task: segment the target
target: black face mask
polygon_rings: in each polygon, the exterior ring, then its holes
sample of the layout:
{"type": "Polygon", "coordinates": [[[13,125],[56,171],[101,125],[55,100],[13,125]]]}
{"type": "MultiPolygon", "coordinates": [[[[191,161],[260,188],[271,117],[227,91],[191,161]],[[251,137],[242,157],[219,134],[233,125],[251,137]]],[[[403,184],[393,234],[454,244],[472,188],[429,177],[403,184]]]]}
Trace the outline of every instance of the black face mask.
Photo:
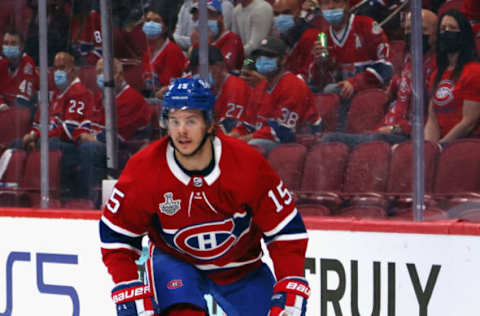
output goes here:
{"type": "Polygon", "coordinates": [[[438,43],[438,47],[441,52],[449,53],[453,53],[457,51],[461,48],[462,44],[460,38],[461,35],[460,32],[445,31],[445,32],[439,34],[438,43]]]}
{"type": "MultiPolygon", "coordinates": [[[[431,47],[429,43],[429,40],[431,35],[427,34],[422,34],[423,48],[423,54],[427,53],[430,49],[431,47]]],[[[411,33],[406,33],[408,34],[405,34],[406,47],[408,51],[410,51],[411,45],[411,33]]]]}

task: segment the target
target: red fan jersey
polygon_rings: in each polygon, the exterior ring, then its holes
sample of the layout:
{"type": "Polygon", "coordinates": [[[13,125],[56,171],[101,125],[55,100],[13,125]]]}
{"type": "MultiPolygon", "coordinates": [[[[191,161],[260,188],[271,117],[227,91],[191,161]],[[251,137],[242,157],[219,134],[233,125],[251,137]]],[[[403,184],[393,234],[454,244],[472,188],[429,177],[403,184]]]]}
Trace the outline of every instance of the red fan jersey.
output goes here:
{"type": "Polygon", "coordinates": [[[147,90],[155,90],[160,88],[163,86],[167,86],[172,78],[178,78],[182,76],[187,60],[178,45],[168,39],[167,38],[159,51],[152,56],[151,54],[153,47],[149,46],[144,55],[142,69],[143,77],[147,90]]]}
{"type": "MultiPolygon", "coordinates": [[[[141,94],[129,85],[125,84],[121,90],[116,96],[116,102],[117,128],[119,136],[119,139],[123,141],[128,140],[134,135],[136,131],[147,126],[150,122],[152,113],[150,107],[141,94]]],[[[96,104],[95,109],[97,109],[89,121],[82,122],[82,127],[88,128],[92,128],[92,125],[98,125],[93,127],[94,129],[99,128],[103,131],[105,123],[105,111],[102,103],[103,101],[101,93],[96,95],[96,104]]]]}
{"type": "MultiPolygon", "coordinates": [[[[471,62],[465,65],[459,78],[454,83],[450,78],[453,70],[445,70],[437,87],[432,93],[433,110],[435,111],[441,132],[441,137],[445,136],[451,129],[461,121],[462,117],[463,106],[464,100],[467,100],[480,102],[480,63],[475,62],[471,62]]],[[[432,90],[437,71],[432,73],[430,84],[430,90],[432,90]]]]}
{"type": "Polygon", "coordinates": [[[328,44],[330,60],[330,66],[326,67],[322,64],[314,64],[312,71],[312,80],[315,82],[323,80],[325,76],[332,75],[335,81],[347,80],[352,83],[356,91],[359,91],[370,88],[377,88],[386,86],[391,79],[393,72],[393,67],[390,61],[390,48],[388,38],[380,26],[378,26],[374,20],[365,16],[359,16],[352,14],[343,30],[336,32],[331,25],[329,29],[328,44]]]}
{"type": "Polygon", "coordinates": [[[102,56],[102,47],[101,24],[101,19],[99,13],[93,10],[92,10],[85,20],[81,20],[77,17],[73,18],[71,27],[72,47],[83,57],[84,57],[89,64],[94,65],[102,56]]]}
{"type": "Polygon", "coordinates": [[[239,69],[242,67],[244,58],[244,50],[242,42],[240,36],[235,33],[231,31],[227,31],[220,36],[216,41],[212,42],[212,45],[220,49],[224,58],[225,63],[229,72],[235,69],[239,69]]]}
{"type": "Polygon", "coordinates": [[[303,276],[307,236],[305,227],[291,195],[266,159],[255,149],[244,142],[225,135],[213,137],[213,146],[215,166],[211,172],[204,176],[188,176],[177,163],[174,154],[174,149],[166,137],[152,144],[130,158],[104,209],[100,224],[103,260],[116,283],[138,279],[136,260],[142,251],[141,239],[146,233],[154,245],[162,251],[191,264],[218,283],[225,284],[238,280],[260,265],[262,255],[260,240],[264,239],[274,264],[277,280],[290,276],[303,276]]]}
{"type": "Polygon", "coordinates": [[[244,80],[239,77],[231,75],[228,75],[218,94],[215,105],[216,119],[225,132],[230,132],[238,123],[246,120],[246,110],[249,100],[251,90],[244,80]]]}
{"type": "Polygon", "coordinates": [[[251,104],[249,104],[249,114],[247,114],[249,121],[256,129],[252,138],[261,138],[268,139],[279,142],[286,142],[293,141],[295,133],[299,130],[310,125],[318,125],[321,119],[316,107],[313,102],[313,97],[312,93],[304,81],[290,72],[286,72],[270,90],[267,86],[267,81],[263,81],[256,86],[252,91],[251,104]],[[251,114],[255,110],[255,116],[251,114]]]}
{"type": "MultiPolygon", "coordinates": [[[[94,100],[92,92],[87,88],[83,84],[77,77],[62,93],[56,89],[52,96],[49,109],[49,137],[58,137],[67,141],[75,141],[79,134],[86,131],[80,128],[81,123],[86,120],[86,118],[91,117],[94,104],[94,100]]],[[[39,136],[40,133],[39,120],[41,111],[37,111],[33,129],[39,136]]]]}
{"type": "Polygon", "coordinates": [[[294,74],[301,75],[306,81],[308,77],[309,66],[313,61],[313,56],[312,51],[314,44],[318,39],[318,34],[323,31],[315,28],[310,28],[305,31],[300,38],[291,49],[287,58],[286,64],[285,68],[294,74]]]}
{"type": "Polygon", "coordinates": [[[37,74],[34,62],[31,57],[26,54],[23,54],[19,67],[12,72],[9,68],[8,61],[5,57],[0,56],[0,104],[6,104],[9,106],[15,106],[17,99],[22,99],[26,101],[30,101],[38,89],[38,74],[37,74]]]}
{"type": "MultiPolygon", "coordinates": [[[[401,73],[398,85],[396,95],[397,96],[395,100],[391,105],[389,112],[386,115],[383,122],[383,126],[399,126],[402,130],[403,133],[410,134],[412,126],[411,127],[413,113],[412,94],[412,64],[410,55],[407,55],[405,59],[405,66],[401,73]]],[[[424,55],[424,62],[423,62],[425,82],[427,82],[436,67],[436,60],[434,52],[424,55]]],[[[425,109],[428,107],[428,87],[425,83],[425,109]]]]}

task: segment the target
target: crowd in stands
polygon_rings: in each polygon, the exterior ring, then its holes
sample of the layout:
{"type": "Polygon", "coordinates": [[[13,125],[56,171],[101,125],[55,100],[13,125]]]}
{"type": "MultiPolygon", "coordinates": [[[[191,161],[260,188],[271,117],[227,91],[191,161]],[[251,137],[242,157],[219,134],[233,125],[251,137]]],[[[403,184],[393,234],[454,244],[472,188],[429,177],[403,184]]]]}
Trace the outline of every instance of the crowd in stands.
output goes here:
{"type": "MultiPolygon", "coordinates": [[[[362,143],[386,143],[388,148],[411,140],[415,119],[413,106],[412,65],[410,46],[412,23],[407,0],[366,1],[350,0],[207,0],[208,80],[216,96],[217,133],[224,133],[240,139],[256,147],[268,158],[276,148],[286,143],[312,148],[320,144],[340,144],[353,153],[362,143]]],[[[60,152],[59,177],[61,185],[58,201],[65,206],[72,201],[85,200],[87,208],[100,207],[101,180],[118,174],[119,170],[108,170],[103,90],[107,86],[114,86],[118,129],[120,170],[135,152],[165,134],[161,120],[161,105],[164,92],[173,79],[185,76],[200,76],[199,47],[200,33],[198,0],[131,0],[113,1],[113,82],[106,82],[103,77],[101,18],[99,0],[47,0],[48,27],[49,101],[48,134],[50,150],[60,152]]],[[[461,139],[478,137],[480,129],[480,0],[424,0],[422,12],[425,139],[442,150],[461,139]]],[[[0,108],[1,132],[0,182],[7,183],[5,176],[12,167],[13,152],[38,152],[40,133],[39,88],[38,5],[36,0],[3,0],[0,4],[0,32],[2,43],[0,58],[0,108]],[[28,122],[20,127],[15,121],[14,111],[25,111],[28,122]],[[16,133],[7,132],[15,126],[16,133]]],[[[0,191],[0,205],[15,205],[19,199],[4,198],[0,191]]],[[[25,188],[30,194],[34,188],[25,188]]]]}

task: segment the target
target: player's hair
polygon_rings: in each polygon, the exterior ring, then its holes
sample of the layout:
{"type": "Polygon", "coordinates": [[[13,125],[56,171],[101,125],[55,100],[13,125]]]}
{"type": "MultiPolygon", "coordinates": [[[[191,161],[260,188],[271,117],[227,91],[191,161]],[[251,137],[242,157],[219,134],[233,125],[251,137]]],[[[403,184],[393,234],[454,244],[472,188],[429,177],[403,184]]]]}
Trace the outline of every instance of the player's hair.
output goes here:
{"type": "Polygon", "coordinates": [[[454,69],[450,79],[454,82],[459,78],[465,64],[478,59],[474,39],[474,34],[470,22],[464,14],[457,10],[452,10],[445,12],[440,18],[437,27],[436,36],[437,34],[436,55],[437,67],[438,71],[435,77],[434,83],[432,91],[435,91],[443,75],[449,64],[448,54],[440,50],[438,43],[440,35],[441,22],[445,16],[450,16],[456,20],[460,29],[460,46],[459,55],[454,69]]]}
{"type": "Polygon", "coordinates": [[[13,28],[8,28],[4,33],[4,37],[6,33],[7,34],[18,37],[21,44],[24,44],[24,37],[22,33],[17,29],[13,28]]]}

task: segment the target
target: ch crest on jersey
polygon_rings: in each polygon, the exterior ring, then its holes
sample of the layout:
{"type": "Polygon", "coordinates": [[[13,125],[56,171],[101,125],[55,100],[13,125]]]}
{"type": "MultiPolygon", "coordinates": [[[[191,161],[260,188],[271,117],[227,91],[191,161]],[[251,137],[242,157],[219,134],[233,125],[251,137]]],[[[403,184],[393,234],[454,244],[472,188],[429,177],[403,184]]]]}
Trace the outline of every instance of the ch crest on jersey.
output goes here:
{"type": "Polygon", "coordinates": [[[159,204],[159,208],[161,212],[167,215],[172,216],[178,212],[180,210],[181,206],[181,201],[180,199],[176,200],[173,199],[173,194],[172,192],[168,192],[164,194],[165,201],[164,202],[159,204]]]}

